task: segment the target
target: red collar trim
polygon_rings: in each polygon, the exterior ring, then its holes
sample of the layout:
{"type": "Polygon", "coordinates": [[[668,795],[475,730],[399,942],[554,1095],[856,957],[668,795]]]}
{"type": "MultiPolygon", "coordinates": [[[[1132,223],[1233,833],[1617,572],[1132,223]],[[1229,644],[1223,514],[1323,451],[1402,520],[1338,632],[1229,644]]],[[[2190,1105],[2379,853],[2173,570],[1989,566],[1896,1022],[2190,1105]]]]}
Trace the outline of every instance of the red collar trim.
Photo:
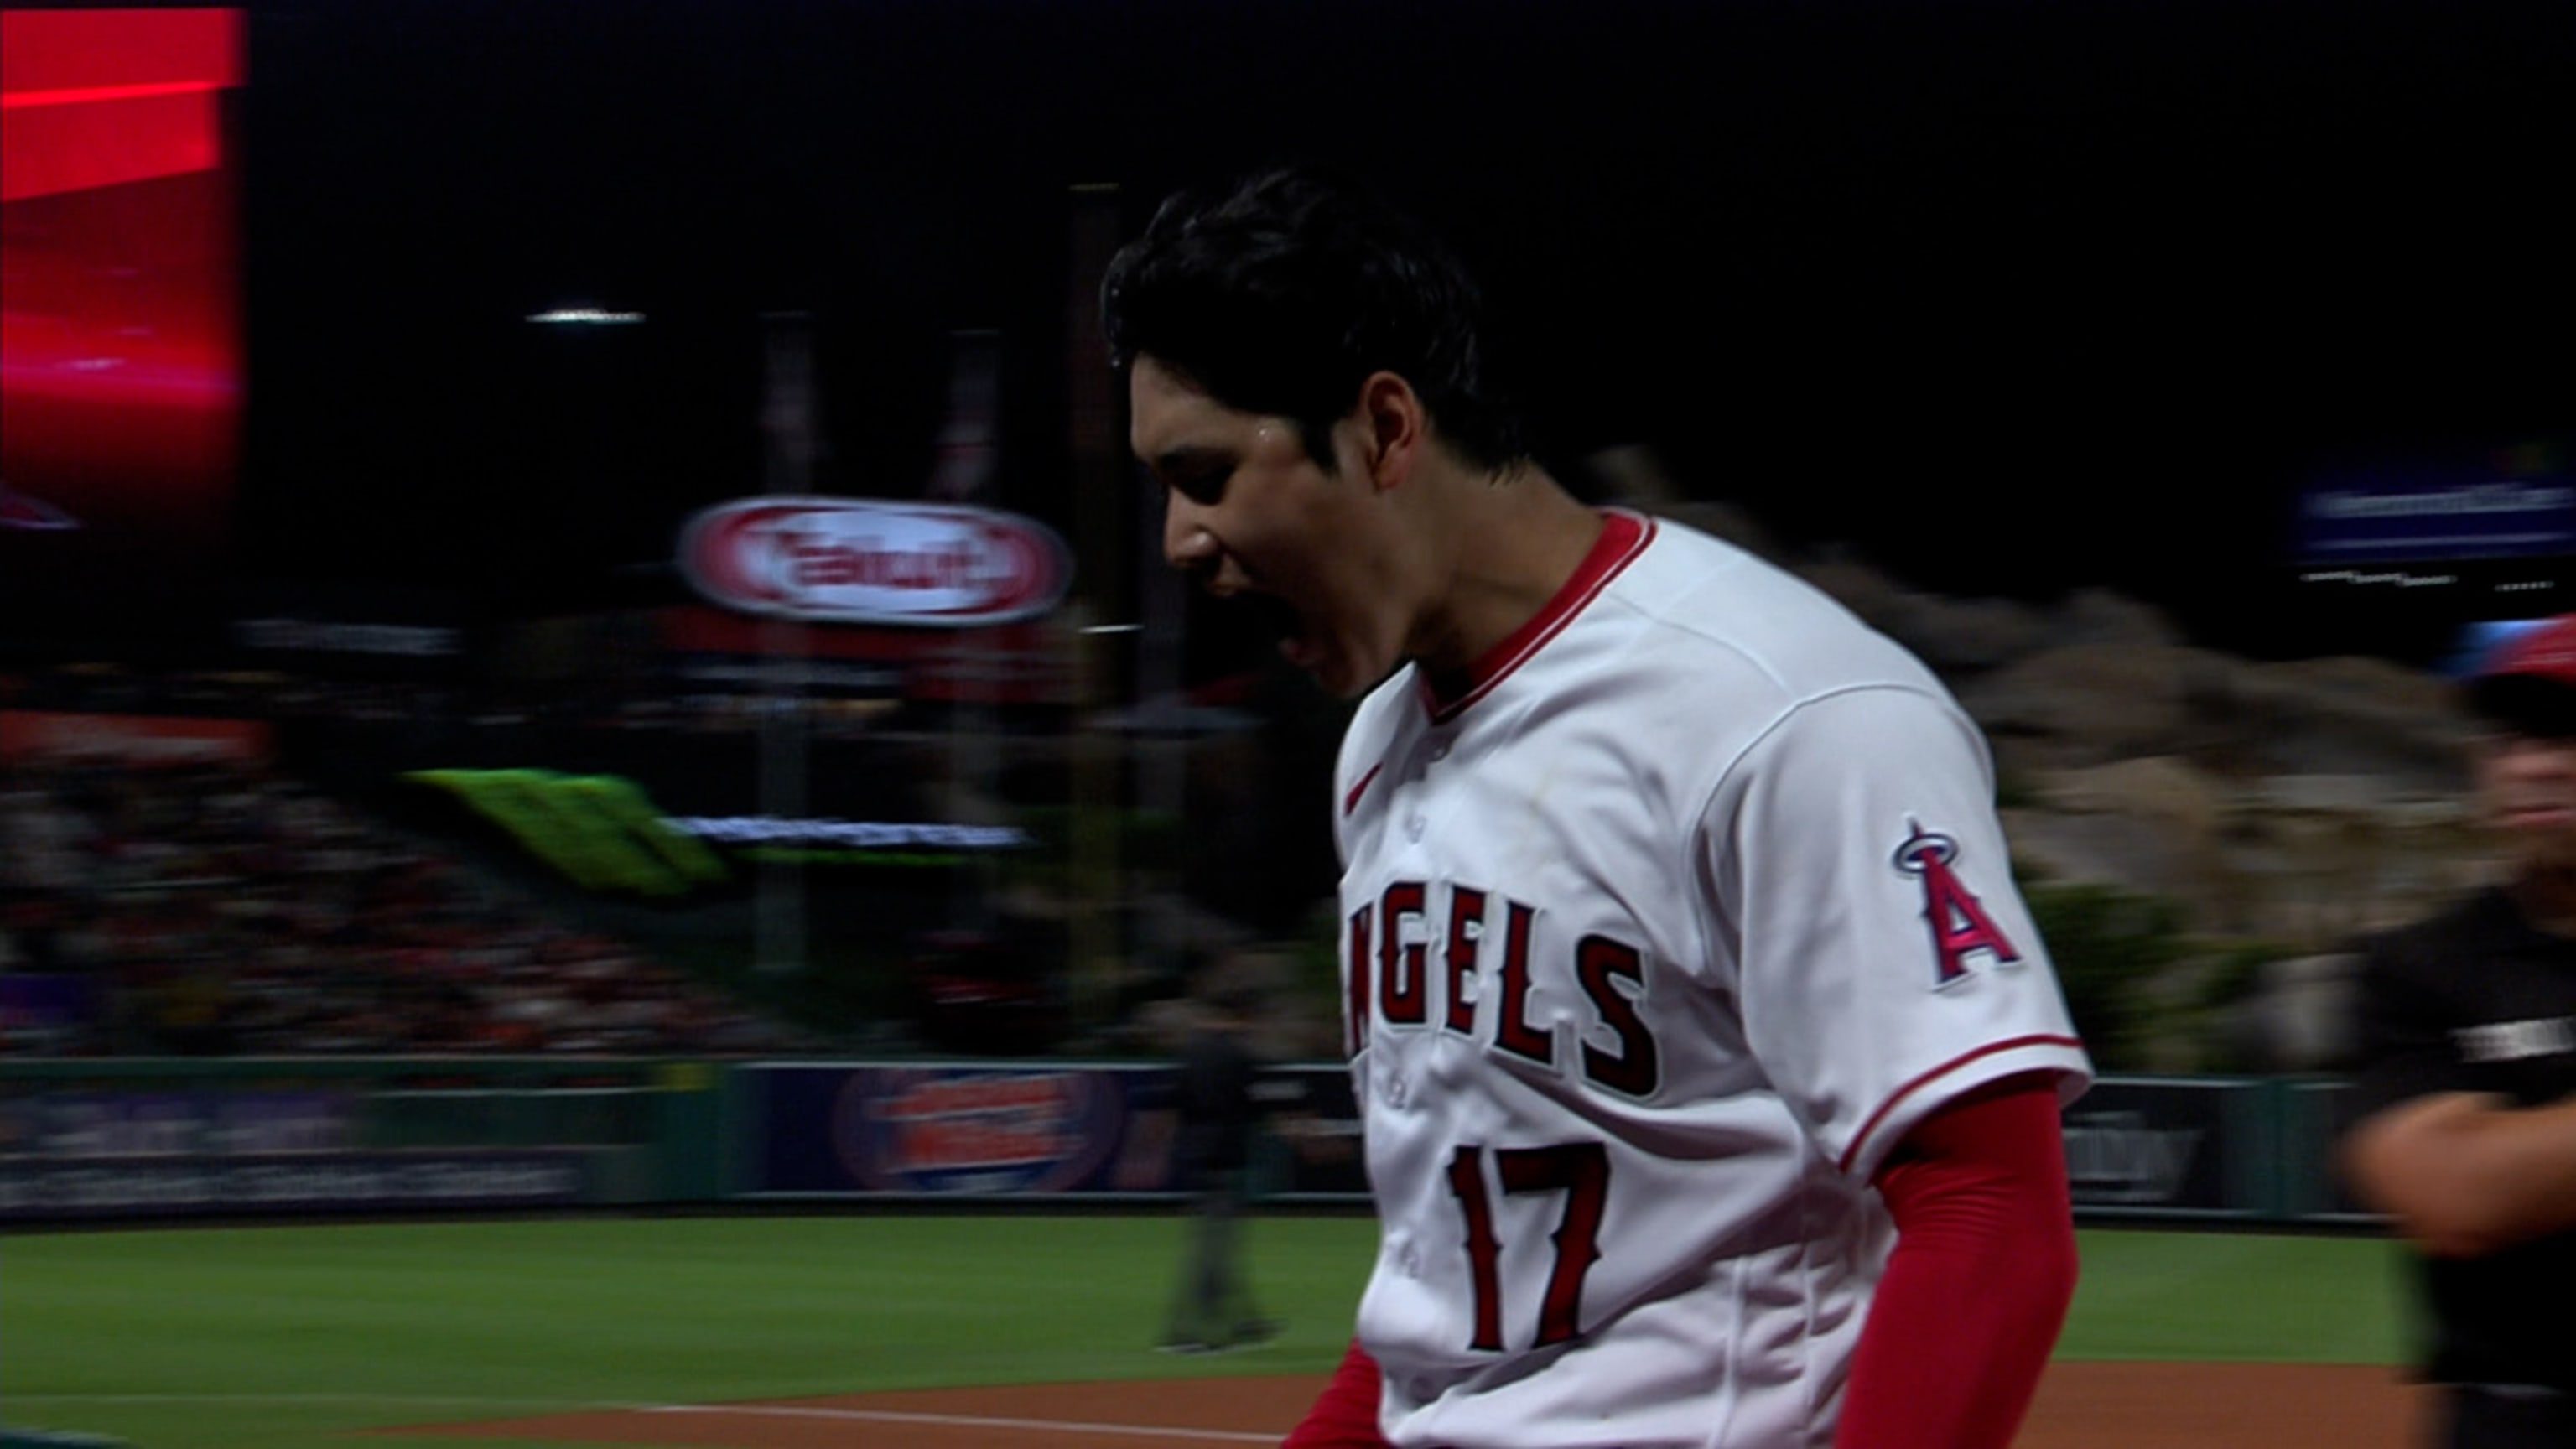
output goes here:
{"type": "Polygon", "coordinates": [[[1654,539],[1655,520],[1621,510],[1603,510],[1604,528],[1576,570],[1540,610],[1478,659],[1468,670],[1462,692],[1445,699],[1426,671],[1419,674],[1422,700],[1434,723],[1445,723],[1483,697],[1571,622],[1654,539]]]}

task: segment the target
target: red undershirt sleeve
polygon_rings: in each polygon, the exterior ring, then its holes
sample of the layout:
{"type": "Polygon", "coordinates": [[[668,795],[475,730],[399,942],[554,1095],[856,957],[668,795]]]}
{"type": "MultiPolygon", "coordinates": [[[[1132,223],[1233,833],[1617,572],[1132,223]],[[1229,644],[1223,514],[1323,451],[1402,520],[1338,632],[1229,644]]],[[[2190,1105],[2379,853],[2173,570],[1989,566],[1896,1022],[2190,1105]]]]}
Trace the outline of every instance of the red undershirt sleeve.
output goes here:
{"type": "Polygon", "coordinates": [[[1907,1134],[1873,1178],[1895,1221],[1898,1237],[1865,1323],[1842,1406],[1834,1449],[2007,1449],[2028,1407],[2063,1322],[2078,1272],[2055,1083],[2047,1074],[2028,1074],[1980,1090],[1938,1111],[1907,1134]]]}
{"type": "Polygon", "coordinates": [[[1326,1388],[1283,1442],[1282,1449],[1387,1449],[1380,1431],[1378,1415],[1381,1393],[1380,1369],[1354,1339],[1326,1388]]]}

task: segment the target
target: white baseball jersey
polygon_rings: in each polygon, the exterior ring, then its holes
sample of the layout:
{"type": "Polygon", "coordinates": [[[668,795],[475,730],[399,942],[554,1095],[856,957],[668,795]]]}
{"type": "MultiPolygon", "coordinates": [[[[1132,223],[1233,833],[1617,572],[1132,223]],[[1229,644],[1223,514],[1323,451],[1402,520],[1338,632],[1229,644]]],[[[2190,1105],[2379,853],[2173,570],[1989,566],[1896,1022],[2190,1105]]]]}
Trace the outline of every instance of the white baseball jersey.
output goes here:
{"type": "Polygon", "coordinates": [[[1888,1149],[1927,1113],[1971,1087],[2032,1068],[2060,1072],[2070,1098],[2091,1074],[2038,937],[2011,881],[1983,738],[1925,666],[1812,587],[1713,537],[1615,510],[1585,565],[1545,611],[1481,661],[1468,694],[1440,701],[1410,666],[1373,691],[1354,714],[1336,771],[1346,1025],[1382,1239],[1357,1331],[1383,1372],[1382,1427],[1395,1446],[1774,1449],[1825,1444],[1892,1226],[1868,1179],[1888,1149]]]}

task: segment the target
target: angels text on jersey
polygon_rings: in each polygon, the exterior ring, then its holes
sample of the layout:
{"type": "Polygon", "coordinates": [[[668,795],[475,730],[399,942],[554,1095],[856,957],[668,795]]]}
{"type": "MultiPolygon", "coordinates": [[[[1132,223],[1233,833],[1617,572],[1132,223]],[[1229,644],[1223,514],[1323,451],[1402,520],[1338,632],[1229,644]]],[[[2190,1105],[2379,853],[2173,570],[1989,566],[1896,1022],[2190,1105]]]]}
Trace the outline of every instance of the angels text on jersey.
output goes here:
{"type": "MultiPolygon", "coordinates": [[[[1605,932],[1585,933],[1566,950],[1574,992],[1589,1010],[1570,1049],[1553,1022],[1532,1013],[1537,906],[1475,885],[1399,878],[1350,913],[1345,944],[1346,1052],[1354,1057],[1366,1045],[1372,1020],[1394,1030],[1433,1029],[1485,1042],[1490,1049],[1560,1075],[1570,1067],[1586,1082],[1633,1099],[1651,1098],[1661,1080],[1661,1052],[1641,1007],[1647,988],[1646,951],[1605,932]]],[[[1953,839],[1909,822],[1910,832],[1891,857],[1896,868],[1921,880],[1934,988],[1946,990],[1968,978],[1980,956],[2002,967],[2019,966],[2025,957],[1950,867],[1959,850],[1953,839]]]]}
{"type": "MultiPolygon", "coordinates": [[[[1433,1027],[1463,1037],[1486,1039],[1494,1050],[1561,1074],[1561,1032],[1532,1020],[1534,906],[1472,886],[1449,883],[1437,892],[1422,880],[1396,880],[1350,915],[1345,958],[1347,1049],[1355,1057],[1367,1040],[1372,1018],[1392,1029],[1433,1027]],[[1490,979],[1483,965],[1497,915],[1501,918],[1490,979]],[[1442,921],[1436,974],[1431,925],[1442,921]]],[[[1635,946],[1598,933],[1585,935],[1573,948],[1573,977],[1597,1024],[1615,1044],[1598,1045],[1587,1031],[1572,1059],[1586,1081],[1632,1098],[1651,1097],[1661,1077],[1658,1048],[1637,1007],[1645,989],[1644,953],[1635,946]]]]}

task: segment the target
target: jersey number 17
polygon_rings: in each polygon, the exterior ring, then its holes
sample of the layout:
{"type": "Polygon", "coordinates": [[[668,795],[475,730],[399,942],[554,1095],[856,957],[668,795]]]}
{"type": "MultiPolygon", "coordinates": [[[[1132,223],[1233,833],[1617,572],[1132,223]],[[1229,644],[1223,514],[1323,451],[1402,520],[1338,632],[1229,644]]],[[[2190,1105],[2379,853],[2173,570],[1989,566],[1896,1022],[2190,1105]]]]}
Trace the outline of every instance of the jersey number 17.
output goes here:
{"type": "MultiPolygon", "coordinates": [[[[1562,1193],[1563,1209],[1551,1238],[1555,1256],[1540,1305],[1534,1346],[1542,1347],[1573,1339],[1580,1331],[1578,1317],[1584,1278],[1600,1254],[1598,1243],[1610,1173],[1608,1154],[1599,1142],[1491,1150],[1504,1194],[1562,1193]]],[[[1500,1250],[1483,1163],[1487,1148],[1463,1144],[1454,1151],[1448,1170],[1450,1190],[1460,1205],[1474,1301],[1473,1350],[1502,1350],[1500,1250]]]]}

